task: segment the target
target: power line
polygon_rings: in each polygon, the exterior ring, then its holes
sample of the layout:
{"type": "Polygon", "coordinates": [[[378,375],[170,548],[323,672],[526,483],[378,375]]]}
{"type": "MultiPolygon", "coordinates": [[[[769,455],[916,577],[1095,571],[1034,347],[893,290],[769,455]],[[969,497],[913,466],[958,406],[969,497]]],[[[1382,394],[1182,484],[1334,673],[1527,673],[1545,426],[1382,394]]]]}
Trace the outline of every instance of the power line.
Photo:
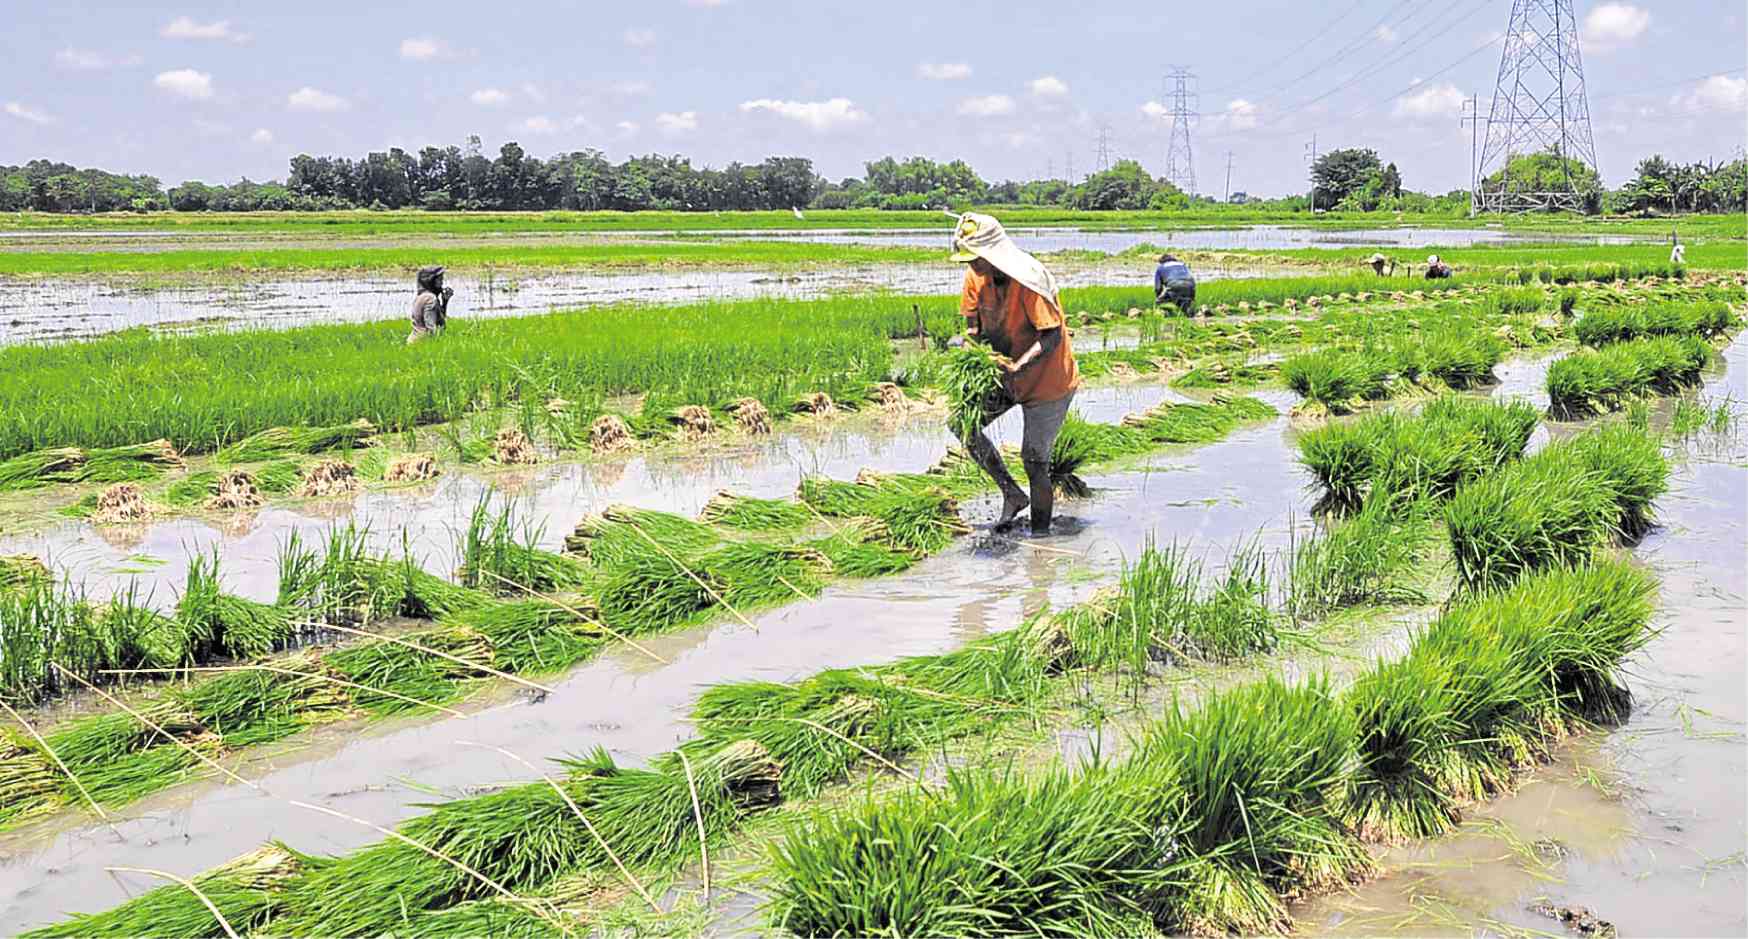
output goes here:
{"type": "Polygon", "coordinates": [[[1099,172],[1107,172],[1110,168],[1110,128],[1108,124],[1101,123],[1099,127],[1096,146],[1096,164],[1099,172]]]}
{"type": "MultiPolygon", "coordinates": [[[[1370,0],[1359,0],[1354,5],[1332,20],[1319,31],[1284,55],[1275,57],[1272,62],[1261,70],[1249,76],[1250,81],[1274,71],[1306,49],[1327,34],[1344,19],[1366,4],[1370,0]]],[[[1207,93],[1214,94],[1236,89],[1237,85],[1226,85],[1207,93]]]]}
{"type": "MultiPolygon", "coordinates": [[[[1343,62],[1375,38],[1379,29],[1387,24],[1396,10],[1401,9],[1403,4],[1399,3],[1392,10],[1386,11],[1385,15],[1367,29],[1356,39],[1350,41],[1337,49],[1328,57],[1322,60],[1300,75],[1270,87],[1262,92],[1258,93],[1258,97],[1265,98],[1281,90],[1301,84],[1306,79],[1335,63],[1343,62]]],[[[1406,0],[1410,12],[1399,22],[1404,23],[1413,16],[1416,7],[1424,7],[1428,0],[1406,0]]]]}

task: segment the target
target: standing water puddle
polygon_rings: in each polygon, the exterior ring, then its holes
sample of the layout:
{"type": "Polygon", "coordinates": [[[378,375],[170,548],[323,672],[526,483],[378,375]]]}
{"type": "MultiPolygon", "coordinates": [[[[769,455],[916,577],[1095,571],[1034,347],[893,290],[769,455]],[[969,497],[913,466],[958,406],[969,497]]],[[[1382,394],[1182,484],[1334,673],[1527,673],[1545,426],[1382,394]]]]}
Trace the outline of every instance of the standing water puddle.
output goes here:
{"type": "MultiPolygon", "coordinates": [[[[1638,243],[1643,240],[1621,235],[1575,235],[1509,231],[1487,228],[1463,229],[1418,228],[1414,227],[1342,230],[1262,225],[1231,229],[1172,229],[1164,227],[1152,230],[1098,231],[1068,228],[1008,228],[1029,252],[1083,250],[1117,253],[1142,245],[1204,250],[1276,250],[1306,248],[1395,247],[1404,248],[1547,243],[1583,245],[1618,245],[1638,243]]],[[[748,231],[717,234],[757,240],[792,240],[817,243],[897,246],[947,247],[947,232],[943,229],[887,230],[748,231]]]]}

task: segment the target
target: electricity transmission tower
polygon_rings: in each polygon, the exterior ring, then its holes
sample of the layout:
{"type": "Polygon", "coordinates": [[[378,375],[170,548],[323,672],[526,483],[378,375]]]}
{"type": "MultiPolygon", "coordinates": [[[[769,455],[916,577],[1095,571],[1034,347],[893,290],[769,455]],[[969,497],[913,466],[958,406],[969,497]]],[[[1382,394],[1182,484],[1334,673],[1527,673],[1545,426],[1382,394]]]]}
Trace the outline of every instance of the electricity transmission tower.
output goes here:
{"type": "Polygon", "coordinates": [[[1099,128],[1096,146],[1096,161],[1097,171],[1101,173],[1110,170],[1110,145],[1109,140],[1110,128],[1108,124],[1101,124],[1099,128]]]}
{"type": "Polygon", "coordinates": [[[1572,160],[1596,174],[1597,167],[1573,0],[1514,0],[1477,175],[1479,210],[1499,212],[1550,209],[1582,210],[1593,182],[1573,176],[1572,160]],[[1560,158],[1558,180],[1525,180],[1515,183],[1508,177],[1511,159],[1546,152],[1560,158]],[[1488,185],[1485,180],[1494,173],[1502,175],[1499,185],[1488,185]]]}
{"type": "Polygon", "coordinates": [[[1197,193],[1191,139],[1191,125],[1198,116],[1199,96],[1191,88],[1196,76],[1184,67],[1173,67],[1166,76],[1171,88],[1167,95],[1167,112],[1172,120],[1166,162],[1166,178],[1185,194],[1193,197],[1197,193]]]}

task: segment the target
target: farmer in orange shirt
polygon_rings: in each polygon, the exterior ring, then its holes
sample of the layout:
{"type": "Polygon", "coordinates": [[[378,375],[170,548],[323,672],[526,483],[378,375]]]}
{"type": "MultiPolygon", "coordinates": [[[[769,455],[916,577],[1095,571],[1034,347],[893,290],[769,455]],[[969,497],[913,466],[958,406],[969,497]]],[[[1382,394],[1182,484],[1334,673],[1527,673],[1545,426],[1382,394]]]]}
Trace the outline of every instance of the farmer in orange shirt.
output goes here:
{"type": "Polygon", "coordinates": [[[951,260],[967,263],[960,306],[970,340],[985,342],[1010,361],[1002,387],[985,402],[983,427],[1016,405],[1021,406],[1024,422],[1021,453],[1030,493],[1019,488],[991,441],[981,429],[963,441],[974,460],[999,486],[1005,499],[997,529],[1006,529],[1029,505],[1032,534],[1049,534],[1055,497],[1051,480],[1051,455],[1080,379],[1068,338],[1054,278],[1035,257],[1017,247],[992,216],[968,213],[960,217],[955,230],[951,260]]]}

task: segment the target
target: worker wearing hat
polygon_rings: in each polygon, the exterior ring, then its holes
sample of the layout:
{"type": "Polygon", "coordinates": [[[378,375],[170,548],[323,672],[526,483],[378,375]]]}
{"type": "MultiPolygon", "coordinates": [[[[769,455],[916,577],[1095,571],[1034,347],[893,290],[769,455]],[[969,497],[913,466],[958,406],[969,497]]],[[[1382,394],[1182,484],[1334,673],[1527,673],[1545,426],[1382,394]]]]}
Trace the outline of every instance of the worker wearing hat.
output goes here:
{"type": "Polygon", "coordinates": [[[1453,276],[1453,268],[1442,260],[1437,254],[1428,256],[1426,271],[1424,277],[1428,280],[1449,278],[1453,276]]]}
{"type": "Polygon", "coordinates": [[[1371,266],[1377,276],[1386,276],[1386,265],[1388,268],[1389,276],[1393,276],[1396,266],[1396,260],[1378,252],[1376,252],[1367,259],[1367,263],[1371,266]]]}
{"type": "Polygon", "coordinates": [[[447,305],[453,295],[453,289],[443,285],[445,268],[441,266],[429,266],[420,269],[416,276],[416,294],[411,313],[412,330],[406,340],[409,345],[433,335],[447,324],[447,305]]]}
{"type": "Polygon", "coordinates": [[[1009,360],[1001,389],[985,402],[984,426],[1018,404],[1024,420],[1020,457],[1030,486],[1022,491],[982,428],[962,441],[977,464],[998,484],[1004,501],[997,529],[1007,528],[1029,506],[1031,529],[1036,536],[1050,532],[1054,497],[1051,479],[1051,454],[1080,381],[1066,328],[1054,278],[1035,257],[1017,247],[994,217],[970,212],[959,217],[953,234],[951,260],[967,264],[960,303],[969,339],[986,343],[1009,360]]]}

